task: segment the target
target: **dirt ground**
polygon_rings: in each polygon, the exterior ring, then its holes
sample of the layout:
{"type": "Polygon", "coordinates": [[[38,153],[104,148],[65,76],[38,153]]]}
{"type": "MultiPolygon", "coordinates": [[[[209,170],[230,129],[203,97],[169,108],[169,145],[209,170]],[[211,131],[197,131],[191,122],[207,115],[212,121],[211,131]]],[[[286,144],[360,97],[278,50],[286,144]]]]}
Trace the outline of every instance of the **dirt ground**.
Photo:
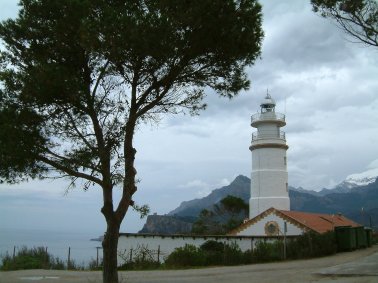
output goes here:
{"type": "MultiPolygon", "coordinates": [[[[207,283],[211,282],[222,283],[272,283],[302,283],[306,282],[333,283],[339,283],[343,282],[348,283],[378,283],[378,245],[370,248],[351,252],[341,253],[328,257],[305,260],[287,261],[283,262],[227,267],[219,267],[199,269],[182,270],[148,271],[119,272],[121,282],[140,283],[207,283]]],[[[73,282],[82,283],[101,283],[101,272],[71,271],[39,270],[24,270],[20,271],[0,272],[0,283],[32,282],[53,283],[73,282]]]]}

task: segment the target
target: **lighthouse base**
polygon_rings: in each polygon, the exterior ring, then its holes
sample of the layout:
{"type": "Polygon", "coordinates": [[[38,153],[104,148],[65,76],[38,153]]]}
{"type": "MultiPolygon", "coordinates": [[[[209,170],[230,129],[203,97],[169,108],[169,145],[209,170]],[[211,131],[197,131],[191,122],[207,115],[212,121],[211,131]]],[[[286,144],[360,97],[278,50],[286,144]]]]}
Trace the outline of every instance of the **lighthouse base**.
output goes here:
{"type": "Polygon", "coordinates": [[[260,197],[256,198],[250,198],[249,205],[250,205],[249,210],[249,218],[251,219],[255,217],[261,213],[272,207],[279,210],[284,210],[289,211],[290,209],[290,201],[289,197],[260,197]]]}

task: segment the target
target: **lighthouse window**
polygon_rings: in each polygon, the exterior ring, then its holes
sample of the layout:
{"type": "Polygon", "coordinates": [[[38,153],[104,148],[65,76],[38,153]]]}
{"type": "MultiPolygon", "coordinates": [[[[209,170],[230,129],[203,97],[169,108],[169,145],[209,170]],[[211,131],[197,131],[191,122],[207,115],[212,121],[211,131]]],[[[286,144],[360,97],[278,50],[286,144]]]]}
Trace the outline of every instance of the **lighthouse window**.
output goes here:
{"type": "Polygon", "coordinates": [[[288,193],[288,183],[286,183],[286,190],[288,193]]]}
{"type": "Polygon", "coordinates": [[[285,156],[284,159],[284,165],[287,165],[287,160],[285,156]]]}

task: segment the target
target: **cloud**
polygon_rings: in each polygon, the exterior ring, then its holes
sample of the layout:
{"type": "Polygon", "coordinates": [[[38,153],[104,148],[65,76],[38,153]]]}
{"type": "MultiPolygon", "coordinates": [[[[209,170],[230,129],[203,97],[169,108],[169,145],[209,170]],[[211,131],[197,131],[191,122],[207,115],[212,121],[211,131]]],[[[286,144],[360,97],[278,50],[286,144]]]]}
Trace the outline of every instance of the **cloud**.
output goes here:
{"type": "MultiPolygon", "coordinates": [[[[268,89],[277,103],[276,110],[286,114],[287,125],[282,130],[287,132],[289,182],[290,186],[319,190],[324,187],[332,187],[350,175],[378,165],[378,96],[378,59],[377,50],[348,42],[342,32],[331,22],[316,15],[311,9],[310,1],[296,0],[286,1],[266,0],[261,2],[263,6],[265,39],[263,45],[262,57],[247,72],[251,82],[251,88],[232,99],[220,98],[212,90],[206,90],[208,109],[195,118],[188,115],[165,116],[158,125],[140,125],[135,138],[135,146],[137,150],[136,165],[140,181],[134,200],[139,204],[149,203],[152,212],[163,214],[175,208],[183,201],[206,195],[213,189],[226,185],[240,174],[250,177],[251,165],[251,153],[249,149],[251,133],[257,130],[250,127],[250,116],[259,110],[259,106],[268,89]]],[[[9,204],[1,212],[1,223],[11,223],[22,218],[17,212],[22,201],[30,205],[35,200],[34,208],[42,213],[45,200],[46,216],[44,224],[48,225],[48,213],[54,206],[48,206],[48,200],[57,205],[55,217],[65,225],[81,226],[69,217],[64,223],[64,207],[80,215],[91,209],[99,227],[104,223],[99,211],[102,201],[100,192],[95,190],[93,195],[76,191],[70,192],[66,198],[62,197],[66,183],[33,182],[19,186],[25,186],[25,190],[8,192],[13,188],[4,185],[0,185],[0,199],[16,205],[13,209],[9,204]],[[92,204],[86,206],[86,200],[92,204]],[[28,194],[26,188],[32,189],[28,194]],[[79,209],[81,201],[83,209],[79,209]]],[[[137,214],[129,214],[122,229],[129,231],[138,231],[145,221],[140,221],[137,214]]],[[[33,212],[25,210],[23,224],[33,212]]]]}
{"type": "Polygon", "coordinates": [[[226,186],[230,184],[229,180],[225,178],[223,178],[216,183],[214,184],[210,184],[198,179],[190,181],[184,184],[178,186],[179,188],[186,189],[190,189],[195,191],[196,196],[201,198],[206,196],[210,194],[209,193],[216,188],[220,188],[224,186],[226,186]]]}
{"type": "Polygon", "coordinates": [[[378,159],[376,159],[374,160],[368,164],[367,169],[373,169],[378,168],[378,159]]]}

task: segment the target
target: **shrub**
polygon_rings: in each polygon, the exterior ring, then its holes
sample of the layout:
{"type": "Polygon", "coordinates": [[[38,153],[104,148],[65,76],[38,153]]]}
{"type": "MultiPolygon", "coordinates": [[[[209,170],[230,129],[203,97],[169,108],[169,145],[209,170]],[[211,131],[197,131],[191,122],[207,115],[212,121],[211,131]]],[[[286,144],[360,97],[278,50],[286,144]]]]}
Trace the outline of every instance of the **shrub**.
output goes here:
{"type": "Polygon", "coordinates": [[[242,264],[246,261],[243,253],[240,248],[236,243],[226,244],[213,240],[209,240],[203,244],[198,248],[192,245],[185,245],[184,247],[175,249],[175,251],[170,254],[166,260],[166,266],[171,267],[205,266],[224,265],[233,265],[242,264]]]}
{"type": "Polygon", "coordinates": [[[20,248],[14,258],[7,254],[2,258],[2,264],[0,270],[7,271],[13,270],[34,269],[50,269],[61,270],[65,269],[78,270],[85,270],[84,265],[79,265],[72,261],[67,266],[63,261],[58,258],[54,258],[51,254],[48,253],[44,247],[36,247],[29,249],[25,247],[20,248]]]}
{"type": "Polygon", "coordinates": [[[133,252],[132,250],[121,253],[118,255],[124,260],[124,264],[117,268],[120,270],[137,270],[156,269],[160,267],[160,263],[157,259],[158,255],[158,251],[149,249],[147,245],[138,245],[136,249],[133,252]]]}
{"type": "Polygon", "coordinates": [[[288,242],[287,247],[287,257],[292,259],[305,258],[324,256],[333,254],[337,252],[337,248],[335,236],[334,232],[330,231],[322,234],[311,232],[306,233],[288,242]]]}
{"type": "Polygon", "coordinates": [[[230,244],[225,245],[224,256],[224,265],[234,265],[243,264],[244,262],[244,258],[243,253],[240,248],[238,244],[235,242],[233,242],[230,244]]]}
{"type": "Polygon", "coordinates": [[[262,241],[258,241],[252,253],[252,261],[255,262],[263,262],[276,261],[282,259],[283,255],[283,244],[281,241],[267,242],[262,241]]]}
{"type": "Polygon", "coordinates": [[[202,250],[204,257],[204,265],[208,266],[213,265],[222,265],[224,262],[224,253],[225,247],[224,243],[213,240],[209,240],[200,246],[201,251],[202,250]]]}
{"type": "Polygon", "coordinates": [[[28,269],[40,269],[49,268],[52,257],[46,251],[44,247],[40,247],[29,249],[22,247],[18,252],[16,256],[13,258],[7,253],[4,258],[3,256],[1,270],[7,271],[11,270],[28,269]]]}
{"type": "Polygon", "coordinates": [[[183,267],[198,266],[202,266],[205,264],[204,255],[202,250],[193,245],[186,244],[184,247],[177,248],[166,258],[165,263],[167,267],[183,267]]]}
{"type": "Polygon", "coordinates": [[[374,245],[378,244],[378,232],[373,232],[371,238],[372,236],[371,241],[372,245],[374,245]]]}

